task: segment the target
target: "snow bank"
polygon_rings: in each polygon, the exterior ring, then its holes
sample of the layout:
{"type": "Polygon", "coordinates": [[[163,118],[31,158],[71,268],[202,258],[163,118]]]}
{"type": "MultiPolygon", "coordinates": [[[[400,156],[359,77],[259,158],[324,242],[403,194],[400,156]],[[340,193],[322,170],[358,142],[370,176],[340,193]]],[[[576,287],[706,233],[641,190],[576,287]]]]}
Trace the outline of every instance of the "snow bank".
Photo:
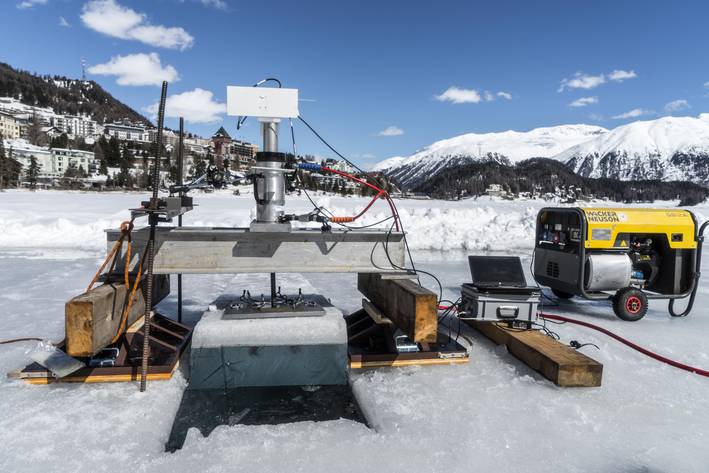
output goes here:
{"type": "Polygon", "coordinates": [[[450,250],[455,249],[485,251],[504,251],[523,248],[527,249],[533,246],[533,233],[538,209],[532,207],[522,208],[502,213],[497,209],[487,206],[467,208],[399,209],[406,230],[410,232],[409,243],[412,249],[421,250],[450,250]]]}
{"type": "MultiPolygon", "coordinates": [[[[105,249],[105,229],[118,227],[121,222],[129,218],[127,207],[135,207],[143,197],[135,194],[88,194],[61,192],[34,194],[26,192],[6,192],[0,198],[7,204],[0,212],[0,221],[4,230],[0,235],[0,249],[37,248],[84,249],[97,252],[105,249]],[[37,205],[51,205],[54,211],[28,210],[37,205]],[[90,201],[93,209],[84,208],[90,201]],[[40,202],[36,205],[31,201],[38,198],[40,202]]],[[[537,202],[532,206],[483,199],[479,202],[473,200],[458,202],[397,200],[412,249],[445,250],[454,249],[503,251],[508,249],[527,248],[531,246],[530,236],[534,226],[536,210],[545,203],[537,202]]],[[[185,225],[200,226],[247,226],[254,217],[253,201],[250,195],[235,196],[222,193],[215,195],[197,196],[198,208],[185,215],[185,225]]],[[[318,205],[324,205],[337,215],[351,215],[361,209],[369,202],[367,198],[316,197],[318,205]]],[[[383,203],[352,225],[369,225],[390,216],[388,208],[383,203]]],[[[309,212],[312,206],[304,197],[288,199],[288,209],[298,212],[309,212]]],[[[379,228],[387,228],[392,224],[390,220],[379,228]]]]}
{"type": "MultiPolygon", "coordinates": [[[[89,193],[49,191],[33,193],[20,191],[0,193],[0,220],[3,230],[0,234],[0,249],[52,249],[106,251],[104,229],[115,228],[130,217],[128,208],[135,207],[148,196],[137,193],[89,193]]],[[[411,249],[445,251],[449,250],[504,251],[532,248],[536,214],[541,207],[559,204],[538,200],[525,200],[511,201],[483,197],[459,201],[421,200],[396,200],[411,249]]],[[[241,196],[233,196],[230,191],[195,195],[198,206],[183,217],[185,226],[247,227],[255,216],[253,198],[246,188],[241,196]]],[[[313,197],[317,205],[326,207],[335,215],[354,215],[368,204],[368,198],[317,195],[313,197]]],[[[381,201],[352,226],[369,225],[390,217],[389,207],[381,201]]],[[[306,213],[312,210],[312,205],[304,195],[288,197],[287,208],[289,212],[306,213]]],[[[660,207],[675,207],[675,202],[660,202],[653,205],[660,207]]],[[[392,223],[390,219],[377,228],[388,229],[392,223]]],[[[691,209],[701,215],[706,206],[691,209]]],[[[615,203],[593,203],[602,206],[615,205],[615,203]]],[[[139,220],[136,225],[144,225],[146,220],[139,220]]],[[[318,228],[320,224],[305,225],[318,228]]]]}

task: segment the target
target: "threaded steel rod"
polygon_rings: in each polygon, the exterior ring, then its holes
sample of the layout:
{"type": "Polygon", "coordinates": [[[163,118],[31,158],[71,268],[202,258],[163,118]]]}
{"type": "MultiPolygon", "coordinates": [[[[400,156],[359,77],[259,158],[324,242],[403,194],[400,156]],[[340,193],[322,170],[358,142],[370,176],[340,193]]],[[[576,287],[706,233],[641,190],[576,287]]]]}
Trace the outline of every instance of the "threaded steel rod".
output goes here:
{"type": "MultiPolygon", "coordinates": [[[[184,148],[184,118],[180,116],[179,123],[179,145],[177,159],[177,185],[181,188],[183,184],[184,148]]],[[[182,311],[183,307],[182,292],[182,275],[181,273],[177,275],[177,292],[178,299],[177,312],[178,322],[182,323],[182,311]]],[[[182,227],[182,213],[178,217],[178,227],[182,227]]],[[[184,193],[180,191],[178,196],[182,197],[184,193]]]]}
{"type": "Polygon", "coordinates": [[[162,87],[158,118],[157,148],[156,157],[153,169],[153,192],[149,207],[149,219],[150,231],[148,243],[146,282],[143,349],[141,367],[140,391],[145,392],[147,385],[147,377],[149,366],[150,346],[149,342],[150,336],[150,328],[152,308],[153,284],[154,248],[155,236],[158,219],[158,199],[159,171],[162,145],[165,107],[167,92],[167,82],[163,81],[162,87]]]}

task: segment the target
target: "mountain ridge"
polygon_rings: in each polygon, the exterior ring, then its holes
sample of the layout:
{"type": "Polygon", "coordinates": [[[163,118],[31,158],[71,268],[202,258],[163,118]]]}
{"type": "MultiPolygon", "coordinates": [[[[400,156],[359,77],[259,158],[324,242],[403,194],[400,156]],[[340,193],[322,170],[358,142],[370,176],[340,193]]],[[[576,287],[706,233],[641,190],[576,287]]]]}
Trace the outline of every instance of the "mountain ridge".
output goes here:
{"type": "Polygon", "coordinates": [[[525,132],[509,131],[482,134],[470,133],[438,141],[409,156],[397,156],[378,163],[373,169],[392,177],[405,189],[412,189],[446,169],[476,162],[494,162],[507,165],[534,158],[551,158],[566,164],[579,174],[585,177],[631,180],[686,180],[706,185],[709,181],[709,114],[702,114],[697,117],[663,117],[653,120],[637,121],[609,130],[598,126],[579,124],[536,128],[525,132]]]}

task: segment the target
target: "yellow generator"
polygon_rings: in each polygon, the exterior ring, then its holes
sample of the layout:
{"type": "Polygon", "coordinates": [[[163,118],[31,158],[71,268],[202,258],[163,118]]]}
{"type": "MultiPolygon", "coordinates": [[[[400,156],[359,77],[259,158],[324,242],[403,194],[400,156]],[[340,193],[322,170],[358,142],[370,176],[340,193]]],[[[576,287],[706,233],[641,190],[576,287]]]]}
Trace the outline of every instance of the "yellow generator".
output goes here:
{"type": "Polygon", "coordinates": [[[705,223],[699,230],[695,216],[688,210],[628,208],[543,208],[537,217],[534,263],[534,276],[537,282],[550,288],[557,297],[567,299],[575,295],[589,299],[610,299],[617,316],[626,321],[638,321],[647,313],[649,299],[670,299],[668,311],[673,317],[685,316],[691,311],[700,275],[701,251],[705,223]],[[674,300],[690,296],[687,308],[681,313],[674,312],[674,300]]]}

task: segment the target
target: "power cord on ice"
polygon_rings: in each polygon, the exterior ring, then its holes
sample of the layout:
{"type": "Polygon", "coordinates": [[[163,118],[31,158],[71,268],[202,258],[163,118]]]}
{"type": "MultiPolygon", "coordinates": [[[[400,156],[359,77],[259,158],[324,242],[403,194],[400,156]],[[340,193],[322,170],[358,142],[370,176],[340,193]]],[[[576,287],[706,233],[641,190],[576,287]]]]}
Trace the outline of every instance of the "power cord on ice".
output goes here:
{"type": "Polygon", "coordinates": [[[599,350],[601,349],[595,344],[591,343],[581,343],[576,340],[572,340],[569,342],[569,346],[577,350],[582,348],[586,346],[590,346],[594,347],[599,350]]]}

